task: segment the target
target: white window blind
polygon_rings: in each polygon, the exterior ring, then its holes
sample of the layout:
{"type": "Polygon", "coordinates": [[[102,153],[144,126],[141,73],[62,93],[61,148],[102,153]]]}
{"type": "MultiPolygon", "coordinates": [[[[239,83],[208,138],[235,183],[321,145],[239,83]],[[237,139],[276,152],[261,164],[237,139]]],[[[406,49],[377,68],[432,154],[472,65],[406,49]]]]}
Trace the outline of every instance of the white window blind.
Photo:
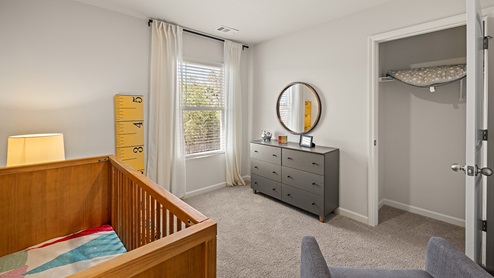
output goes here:
{"type": "Polygon", "coordinates": [[[279,111],[281,120],[285,123],[286,126],[290,127],[294,126],[292,125],[293,105],[293,101],[292,97],[293,93],[292,94],[291,88],[288,88],[283,94],[279,100],[279,111]]]}
{"type": "Polygon", "coordinates": [[[179,68],[182,84],[183,105],[182,105],[185,148],[187,155],[218,151],[224,151],[224,124],[225,104],[223,66],[218,66],[202,64],[184,61],[179,68]]]}

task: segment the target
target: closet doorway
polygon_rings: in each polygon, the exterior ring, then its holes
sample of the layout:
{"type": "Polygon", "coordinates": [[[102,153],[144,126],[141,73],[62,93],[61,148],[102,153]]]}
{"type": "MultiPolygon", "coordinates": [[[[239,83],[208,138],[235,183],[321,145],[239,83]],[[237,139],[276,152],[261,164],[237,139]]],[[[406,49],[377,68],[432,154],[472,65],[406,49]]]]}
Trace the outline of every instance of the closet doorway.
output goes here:
{"type": "Polygon", "coordinates": [[[449,170],[449,166],[456,161],[463,162],[465,157],[465,129],[464,84],[458,81],[447,85],[435,88],[436,92],[432,93],[426,88],[416,88],[398,81],[387,81],[382,79],[387,70],[396,70],[413,67],[424,67],[455,63],[465,63],[465,14],[419,25],[374,36],[369,41],[370,88],[369,157],[368,223],[372,226],[378,225],[378,210],[384,204],[407,210],[461,226],[465,207],[464,186],[464,177],[449,170]],[[455,204],[448,204],[453,213],[448,212],[438,204],[437,196],[444,193],[444,186],[435,186],[452,181],[455,193],[453,200],[461,200],[461,208],[455,208],[455,204]],[[439,156],[450,154],[443,152],[435,154],[437,145],[444,148],[448,143],[459,155],[451,161],[442,162],[439,156]],[[447,114],[454,116],[452,120],[460,123],[448,122],[447,114]],[[448,177],[450,181],[442,182],[442,173],[448,177]],[[443,51],[449,47],[453,51],[443,51]]]}
{"type": "Polygon", "coordinates": [[[398,75],[403,70],[402,76],[412,75],[406,82],[420,81],[424,75],[429,73],[439,77],[450,72],[457,73],[460,79],[440,86],[430,87],[415,87],[424,86],[419,83],[412,85],[404,83],[392,78],[381,77],[379,85],[379,115],[378,119],[379,147],[378,159],[379,167],[379,207],[385,205],[412,212],[459,226],[465,227],[465,177],[450,170],[451,163],[463,163],[465,159],[466,101],[465,102],[466,25],[381,43],[379,49],[379,72],[382,77],[389,73],[398,75]]]}

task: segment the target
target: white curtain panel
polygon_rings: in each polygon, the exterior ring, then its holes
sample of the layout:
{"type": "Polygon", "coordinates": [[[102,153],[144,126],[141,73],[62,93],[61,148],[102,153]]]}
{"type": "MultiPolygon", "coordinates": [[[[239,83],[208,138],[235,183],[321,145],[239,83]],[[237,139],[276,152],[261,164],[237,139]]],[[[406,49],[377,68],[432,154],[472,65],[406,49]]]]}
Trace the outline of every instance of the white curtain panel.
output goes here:
{"type": "Polygon", "coordinates": [[[148,147],[146,174],[151,179],[181,199],[185,194],[185,154],[183,138],[181,104],[181,88],[177,80],[177,66],[182,60],[182,27],[154,20],[151,27],[152,31],[151,40],[151,54],[149,112],[148,147]]]}
{"type": "Polygon", "coordinates": [[[242,106],[241,101],[242,97],[241,93],[240,70],[242,46],[243,45],[226,40],[225,39],[224,48],[224,64],[225,86],[225,92],[227,97],[226,126],[226,184],[230,186],[239,185],[245,185],[245,183],[241,176],[241,162],[242,130],[242,106]]]}

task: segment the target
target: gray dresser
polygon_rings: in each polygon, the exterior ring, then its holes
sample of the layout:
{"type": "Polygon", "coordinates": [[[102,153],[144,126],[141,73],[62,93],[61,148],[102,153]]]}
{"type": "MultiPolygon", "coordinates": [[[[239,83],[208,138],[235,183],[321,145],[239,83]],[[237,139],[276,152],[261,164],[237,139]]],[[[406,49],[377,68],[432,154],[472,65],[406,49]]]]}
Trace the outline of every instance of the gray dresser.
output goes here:
{"type": "Polygon", "coordinates": [[[321,222],[325,222],[325,217],[339,206],[339,149],[335,148],[317,146],[312,148],[301,147],[296,143],[279,144],[275,141],[268,141],[256,140],[251,142],[250,148],[251,158],[251,187],[255,193],[259,192],[318,215],[321,222]]]}

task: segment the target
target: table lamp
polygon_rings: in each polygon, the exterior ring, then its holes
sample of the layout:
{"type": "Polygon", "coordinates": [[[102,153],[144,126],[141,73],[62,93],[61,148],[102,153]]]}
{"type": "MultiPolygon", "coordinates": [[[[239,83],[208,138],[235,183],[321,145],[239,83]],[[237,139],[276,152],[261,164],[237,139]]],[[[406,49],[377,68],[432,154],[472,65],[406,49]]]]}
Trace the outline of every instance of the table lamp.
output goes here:
{"type": "Polygon", "coordinates": [[[29,164],[65,160],[64,145],[63,134],[59,133],[55,133],[51,134],[34,134],[9,136],[8,140],[7,161],[6,166],[15,166],[29,164]]]}

